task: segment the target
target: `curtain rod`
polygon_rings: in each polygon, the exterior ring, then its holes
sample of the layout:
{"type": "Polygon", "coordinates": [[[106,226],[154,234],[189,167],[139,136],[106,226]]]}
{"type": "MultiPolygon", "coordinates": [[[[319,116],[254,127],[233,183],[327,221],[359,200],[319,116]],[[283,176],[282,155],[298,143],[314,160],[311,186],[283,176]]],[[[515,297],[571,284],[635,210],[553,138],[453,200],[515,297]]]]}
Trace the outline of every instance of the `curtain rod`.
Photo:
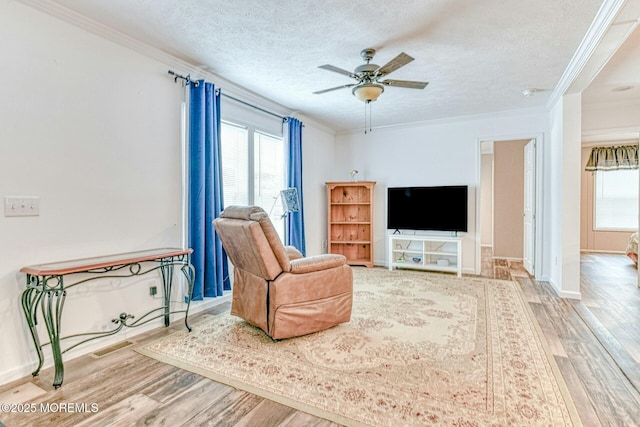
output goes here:
{"type": "Polygon", "coordinates": [[[281,120],[285,120],[287,118],[277,114],[259,107],[239,99],[221,92],[222,95],[232,100],[265,113],[281,119],[281,120]]]}
{"type": "MultiPolygon", "coordinates": [[[[222,95],[232,100],[265,113],[286,121],[288,117],[284,117],[272,112],[234,97],[221,92],[222,95]]],[[[184,76],[178,74],[171,70],[169,70],[168,73],[174,76],[174,82],[177,82],[178,78],[184,81],[184,84],[188,85],[192,83],[198,86],[198,81],[191,80],[190,75],[184,76]]]]}
{"type": "Polygon", "coordinates": [[[188,85],[192,83],[197,87],[199,83],[200,82],[191,80],[190,75],[184,76],[178,74],[171,70],[168,70],[168,74],[173,75],[174,77],[174,81],[175,83],[179,79],[183,80],[185,85],[188,85]]]}

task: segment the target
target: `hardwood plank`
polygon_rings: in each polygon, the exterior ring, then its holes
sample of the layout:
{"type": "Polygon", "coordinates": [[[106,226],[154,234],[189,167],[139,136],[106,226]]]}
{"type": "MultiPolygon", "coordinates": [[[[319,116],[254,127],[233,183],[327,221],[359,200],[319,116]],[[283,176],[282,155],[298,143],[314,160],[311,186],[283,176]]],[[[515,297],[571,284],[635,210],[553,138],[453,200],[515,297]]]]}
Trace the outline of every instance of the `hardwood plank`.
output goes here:
{"type": "Polygon", "coordinates": [[[163,403],[167,403],[181,398],[185,393],[196,394],[200,394],[200,389],[203,384],[203,377],[185,370],[178,370],[169,375],[159,379],[149,385],[140,391],[150,397],[163,403]]]}
{"type": "Polygon", "coordinates": [[[623,425],[633,425],[634,420],[640,419],[640,397],[619,368],[586,326],[580,317],[572,309],[570,304],[565,302],[562,306],[564,318],[564,323],[567,327],[567,333],[564,339],[565,346],[567,353],[571,355],[570,361],[574,369],[578,374],[585,390],[594,407],[600,421],[607,425],[612,422],[619,422],[623,425]]]}
{"type": "Polygon", "coordinates": [[[166,381],[163,386],[158,387],[154,385],[155,390],[151,392],[150,396],[161,397],[160,406],[137,420],[135,425],[162,425],[167,426],[182,425],[187,420],[194,418],[211,406],[226,398],[234,389],[221,383],[217,383],[202,377],[195,376],[196,381],[187,387],[166,381]]]}
{"type": "Polygon", "coordinates": [[[555,357],[556,362],[568,388],[581,420],[585,427],[596,427],[602,425],[595,410],[592,402],[587,391],[581,381],[579,375],[575,370],[569,357],[555,357]]]}
{"type": "MultiPolygon", "coordinates": [[[[129,357],[125,363],[121,363],[104,370],[98,371],[82,379],[64,384],[60,389],[51,391],[30,401],[37,405],[44,404],[76,403],[83,404],[97,404],[101,411],[137,393],[149,383],[163,377],[178,369],[155,361],[130,351],[129,357]],[[149,360],[144,364],[143,359],[149,360]]],[[[57,411],[55,412],[37,412],[26,417],[32,425],[43,425],[47,423],[54,423],[58,425],[73,425],[89,417],[93,413],[57,411]]],[[[18,422],[23,414],[11,414],[6,418],[7,424],[12,425],[11,420],[18,422]]]]}
{"type": "Polygon", "coordinates": [[[15,387],[0,393],[0,403],[14,404],[19,403],[24,403],[43,395],[47,393],[45,390],[32,383],[24,383],[18,385],[15,387]]]}
{"type": "MultiPolygon", "coordinates": [[[[263,398],[240,390],[235,390],[225,395],[222,399],[211,403],[203,402],[205,409],[195,416],[188,419],[188,425],[235,426],[242,418],[253,410],[258,404],[264,400],[263,398]]],[[[267,427],[268,424],[259,423],[254,427],[267,427]]],[[[290,409],[283,406],[284,411],[290,409]]]]}
{"type": "Polygon", "coordinates": [[[525,301],[529,303],[536,304],[541,304],[540,296],[535,288],[532,283],[534,281],[529,277],[525,277],[519,276],[514,278],[521,286],[521,288],[525,297],[525,301]]]}
{"type": "Polygon", "coordinates": [[[268,426],[276,426],[280,425],[284,422],[297,411],[294,409],[270,400],[264,399],[255,407],[235,424],[236,427],[252,427],[261,425],[268,426]]]}
{"type": "Polygon", "coordinates": [[[584,319],[594,332],[594,334],[602,340],[606,340],[605,347],[611,346],[610,351],[615,351],[616,355],[623,359],[621,363],[626,363],[631,362],[628,366],[632,366],[636,369],[640,367],[640,343],[637,339],[640,333],[630,333],[620,322],[620,320],[615,318],[608,313],[603,313],[601,309],[589,309],[580,312],[584,319]]]}
{"type": "Polygon", "coordinates": [[[87,418],[82,422],[75,424],[78,427],[110,426],[125,425],[130,425],[138,420],[161,405],[161,403],[142,394],[135,394],[124,399],[109,407],[105,410],[99,412],[94,415],[87,418]]]}
{"type": "Polygon", "coordinates": [[[561,340],[556,333],[552,322],[545,311],[543,306],[540,304],[529,304],[536,317],[541,329],[549,345],[549,349],[553,355],[566,358],[568,356],[561,340]]]}
{"type": "MultiPolygon", "coordinates": [[[[640,390],[640,366],[631,353],[626,351],[625,346],[620,343],[598,319],[590,310],[584,307],[578,302],[573,305],[577,312],[583,319],[596,338],[600,341],[606,350],[611,356],[615,362],[635,386],[635,388],[640,390]]],[[[638,345],[637,341],[633,343],[638,345]]]]}
{"type": "Polygon", "coordinates": [[[303,412],[296,411],[296,412],[292,414],[285,420],[279,424],[279,427],[297,427],[301,426],[310,427],[338,427],[339,425],[328,420],[316,417],[303,412]]]}

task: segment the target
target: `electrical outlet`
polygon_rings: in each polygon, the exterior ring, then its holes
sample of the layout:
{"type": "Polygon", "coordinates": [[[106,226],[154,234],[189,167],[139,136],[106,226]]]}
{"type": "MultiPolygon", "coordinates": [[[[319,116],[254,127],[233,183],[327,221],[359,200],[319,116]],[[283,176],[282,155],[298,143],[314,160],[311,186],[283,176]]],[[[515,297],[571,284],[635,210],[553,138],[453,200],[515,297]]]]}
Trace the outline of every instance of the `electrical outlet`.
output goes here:
{"type": "Polygon", "coordinates": [[[39,207],[40,197],[34,196],[6,196],[5,199],[5,210],[4,208],[5,217],[28,216],[39,216],[39,207]]]}

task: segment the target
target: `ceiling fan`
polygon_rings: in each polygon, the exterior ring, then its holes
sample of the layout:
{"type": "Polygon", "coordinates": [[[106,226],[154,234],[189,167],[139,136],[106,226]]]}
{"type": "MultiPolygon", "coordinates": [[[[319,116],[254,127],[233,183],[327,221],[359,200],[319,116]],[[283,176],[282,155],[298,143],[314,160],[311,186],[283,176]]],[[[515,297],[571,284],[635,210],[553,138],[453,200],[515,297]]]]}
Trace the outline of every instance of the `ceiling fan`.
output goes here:
{"type": "Polygon", "coordinates": [[[414,60],[414,58],[403,52],[398,55],[386,64],[382,66],[370,63],[377,51],[372,48],[365,48],[360,53],[361,57],[367,62],[359,66],[352,72],[343,69],[329,64],[318,66],[320,68],[348,76],[357,80],[357,83],[348,84],[314,92],[314,94],[321,94],[335,90],[344,88],[353,87],[352,94],[362,101],[368,103],[376,100],[384,91],[384,86],[391,86],[415,89],[423,89],[427,86],[428,82],[411,81],[386,79],[387,80],[379,80],[396,70],[414,60]]]}

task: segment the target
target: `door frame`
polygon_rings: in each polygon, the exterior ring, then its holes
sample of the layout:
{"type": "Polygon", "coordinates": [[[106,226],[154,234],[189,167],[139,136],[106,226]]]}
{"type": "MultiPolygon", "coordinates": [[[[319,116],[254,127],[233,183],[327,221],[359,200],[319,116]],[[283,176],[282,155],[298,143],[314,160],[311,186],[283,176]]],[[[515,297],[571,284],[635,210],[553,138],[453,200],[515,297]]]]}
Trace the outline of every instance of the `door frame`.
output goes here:
{"type": "Polygon", "coordinates": [[[481,271],[481,223],[480,200],[482,189],[480,185],[481,181],[481,144],[484,142],[495,142],[515,140],[535,140],[536,147],[535,154],[535,200],[534,241],[534,262],[533,271],[530,272],[535,279],[544,280],[544,274],[543,261],[544,257],[542,241],[545,232],[542,219],[544,210],[543,195],[543,176],[545,144],[544,133],[528,133],[478,137],[476,141],[476,181],[477,185],[475,209],[476,222],[475,245],[475,273],[479,275],[481,271]]]}
{"type": "Polygon", "coordinates": [[[523,232],[523,267],[532,275],[535,271],[535,252],[536,244],[535,237],[536,233],[535,220],[537,215],[536,208],[536,180],[535,157],[537,149],[537,141],[534,138],[525,145],[524,152],[524,187],[523,191],[524,195],[523,214],[524,229],[523,232]],[[529,187],[529,178],[527,172],[530,169],[527,163],[528,155],[527,157],[528,146],[532,152],[532,160],[533,166],[532,170],[533,176],[533,182],[531,182],[531,190],[529,187]],[[528,217],[531,224],[531,233],[528,237],[527,226],[528,217]],[[528,266],[527,257],[528,253],[531,253],[530,266],[528,266]],[[528,202],[531,201],[531,208],[528,216],[528,202]],[[531,246],[533,250],[529,252],[528,246],[531,246]],[[529,190],[533,191],[530,194],[529,190]]]}

